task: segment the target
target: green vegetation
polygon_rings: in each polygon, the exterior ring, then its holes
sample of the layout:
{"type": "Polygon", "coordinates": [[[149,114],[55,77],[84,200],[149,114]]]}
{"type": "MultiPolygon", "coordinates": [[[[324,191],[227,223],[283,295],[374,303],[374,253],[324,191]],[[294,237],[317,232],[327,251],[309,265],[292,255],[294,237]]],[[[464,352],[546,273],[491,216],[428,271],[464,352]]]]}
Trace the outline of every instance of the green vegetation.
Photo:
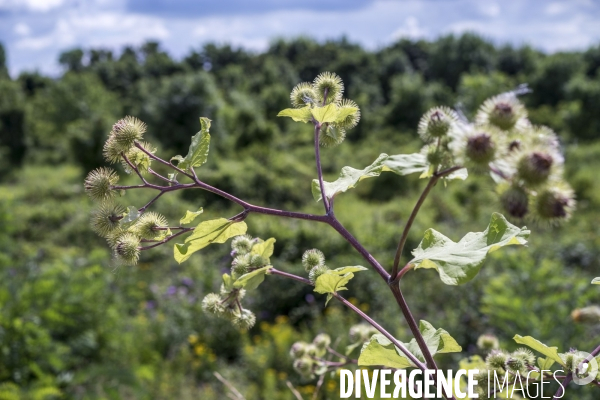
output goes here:
{"type": "MultiPolygon", "coordinates": [[[[514,333],[533,337],[562,350],[569,344],[587,352],[597,345],[594,335],[600,320],[588,307],[600,303],[598,287],[590,284],[600,267],[600,184],[596,175],[600,165],[600,46],[583,52],[546,55],[529,48],[496,47],[473,35],[445,37],[433,42],[403,40],[374,53],[344,40],[320,44],[307,39],[274,42],[265,53],[255,54],[226,46],[208,45],[177,62],[153,43],[127,49],[118,57],[104,50],[73,50],[59,56],[65,72],[58,80],[27,72],[12,80],[0,71],[0,399],[41,398],[104,399],[222,399],[224,388],[212,373],[218,371],[249,399],[293,399],[288,380],[304,395],[312,393],[316,381],[296,375],[289,350],[294,342],[309,342],[326,331],[341,349],[347,346],[359,357],[351,329],[360,320],[333,301],[324,309],[326,296],[314,295],[311,289],[282,279],[262,287],[246,300],[257,313],[255,327],[246,333],[202,311],[202,299],[218,289],[231,266],[227,246],[208,246],[180,266],[168,245],[144,252],[136,267],[117,267],[106,246],[88,227],[92,206],[81,183],[87,171],[104,165],[103,146],[115,120],[132,114],[148,124],[146,136],[164,154],[189,154],[176,160],[183,169],[205,163],[206,125],[195,138],[195,152],[186,153],[200,116],[212,119],[210,161],[199,170],[202,180],[254,204],[321,213],[320,188],[314,184],[311,126],[275,116],[289,106],[289,89],[325,71],[337,71],[346,85],[345,95],[355,101],[362,113],[360,124],[348,132],[343,146],[321,149],[327,196],[355,185],[362,170],[336,180],[343,165],[359,168],[372,163],[369,177],[381,174],[390,154],[415,154],[423,144],[417,133],[420,117],[434,105],[456,106],[471,119],[484,99],[528,82],[533,92],[522,97],[533,123],[548,125],[559,134],[566,156],[565,177],[575,190],[578,206],[570,221],[558,227],[526,220],[533,228],[527,251],[507,249],[491,255],[478,277],[458,288],[445,285],[436,275],[444,269],[407,274],[402,285],[420,290],[404,292],[417,320],[427,318],[423,330],[443,326],[467,354],[478,355],[477,340],[482,333],[495,333],[504,348],[515,350],[514,333]]],[[[336,200],[336,216],[384,265],[392,265],[401,230],[426,182],[400,173],[368,178],[336,200]]],[[[480,231],[502,205],[488,176],[438,186],[424,205],[405,244],[407,249],[417,249],[426,229],[432,227],[457,243],[466,231],[480,231]]],[[[331,230],[306,222],[254,215],[246,220],[248,232],[278,239],[269,260],[280,270],[305,275],[300,260],[305,250],[318,246],[326,255],[329,267],[365,264],[358,254],[331,230]]],[[[382,282],[372,278],[373,271],[356,272],[345,296],[406,343],[411,338],[382,282]]],[[[216,195],[196,190],[166,193],[152,208],[170,220],[191,223],[198,208],[203,207],[203,222],[241,211],[216,195]]],[[[327,377],[320,397],[337,399],[337,378],[327,377]]],[[[146,204],[152,194],[127,191],[127,204],[146,204]]],[[[460,355],[446,354],[439,357],[441,367],[457,365],[460,355]]],[[[571,387],[578,399],[593,399],[590,388],[571,387]]],[[[369,343],[380,350],[391,343],[379,339],[369,343]]],[[[187,247],[205,245],[206,237],[201,235],[187,247]]],[[[136,184],[135,176],[128,176],[118,184],[136,184]]],[[[156,165],[157,172],[166,176],[171,170],[156,165]]]]}

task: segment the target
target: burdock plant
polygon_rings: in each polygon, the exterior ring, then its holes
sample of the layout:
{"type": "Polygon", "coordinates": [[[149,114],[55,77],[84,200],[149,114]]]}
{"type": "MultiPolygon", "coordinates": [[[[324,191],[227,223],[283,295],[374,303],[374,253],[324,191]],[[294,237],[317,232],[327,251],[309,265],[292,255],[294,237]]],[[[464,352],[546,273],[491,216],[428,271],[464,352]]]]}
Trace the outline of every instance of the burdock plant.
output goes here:
{"type": "MultiPolygon", "coordinates": [[[[423,203],[439,181],[468,180],[469,173],[489,175],[497,187],[498,203],[513,221],[532,220],[558,223],[569,218],[575,207],[574,193],[562,177],[563,161],[556,136],[550,129],[531,125],[517,92],[505,93],[485,101],[472,123],[448,107],[436,107],[424,114],[417,131],[424,142],[423,150],[413,154],[379,155],[373,163],[361,169],[344,166],[338,179],[329,183],[322,178],[320,146],[336,146],[344,141],[347,132],[360,121],[360,108],[354,101],[344,98],[344,84],[338,75],[326,71],[311,82],[300,83],[290,92],[291,107],[277,114],[311,126],[313,131],[316,176],[311,187],[315,201],[323,203],[324,214],[314,214],[270,208],[249,203],[200,179],[195,171],[208,160],[211,120],[200,117],[200,131],[192,137],[187,155],[164,159],[157,156],[151,144],[142,141],[147,126],[132,116],[116,121],[104,147],[104,156],[109,163],[123,163],[127,172],[137,175],[141,183],[133,186],[119,185],[116,171],[104,168],[91,172],[85,180],[85,190],[99,203],[91,218],[94,231],[106,238],[118,262],[135,265],[143,251],[173,242],[174,259],[181,264],[202,248],[232,239],[231,270],[224,275],[220,290],[205,297],[202,303],[203,311],[228,320],[239,329],[248,330],[256,323],[255,314],[243,305],[246,294],[257,288],[269,276],[292,280],[341,303],[364,320],[363,324],[352,327],[349,333],[350,346],[340,352],[332,347],[331,338],[323,332],[312,343],[296,342],[290,350],[294,368],[307,379],[352,364],[398,368],[437,369],[435,354],[463,351],[448,332],[424,320],[416,322],[401,289],[402,278],[411,271],[434,268],[444,284],[455,286],[471,281],[481,269],[488,253],[509,245],[525,246],[530,230],[516,226],[500,213],[493,214],[487,227],[481,232],[469,233],[456,243],[435,229],[427,229],[419,246],[402,262],[409,233],[423,203]],[[299,262],[304,266],[305,277],[277,269],[271,259],[275,249],[275,237],[265,240],[248,235],[245,220],[254,214],[311,221],[330,226],[362,256],[370,269],[388,285],[390,292],[413,336],[412,340],[404,343],[340,294],[350,285],[354,275],[369,270],[362,266],[338,266],[326,263],[325,255],[318,249],[307,249],[299,262]],[[336,219],[334,201],[365,179],[377,177],[384,172],[405,175],[416,173],[428,181],[398,236],[393,263],[383,265],[336,219]],[[186,189],[198,189],[213,193],[239,206],[241,212],[232,216],[203,220],[194,227],[171,226],[162,215],[147,211],[163,194],[186,189]],[[119,205],[115,199],[121,192],[146,189],[157,193],[148,203],[140,207],[119,205]],[[151,168],[156,163],[169,167],[173,173],[165,177],[151,168]],[[361,353],[356,360],[350,355],[359,349],[361,353]]],[[[507,371],[512,373],[543,370],[556,363],[567,370],[566,381],[575,368],[573,363],[567,365],[568,357],[528,336],[515,335],[515,341],[543,354],[545,358],[536,359],[530,351],[521,349],[512,353],[498,349],[497,338],[488,336],[481,338],[481,348],[492,352],[479,366],[481,370],[507,371]]],[[[199,217],[202,211],[186,211],[180,224],[189,224],[199,217]]],[[[451,392],[445,398],[454,398],[451,392]]]]}

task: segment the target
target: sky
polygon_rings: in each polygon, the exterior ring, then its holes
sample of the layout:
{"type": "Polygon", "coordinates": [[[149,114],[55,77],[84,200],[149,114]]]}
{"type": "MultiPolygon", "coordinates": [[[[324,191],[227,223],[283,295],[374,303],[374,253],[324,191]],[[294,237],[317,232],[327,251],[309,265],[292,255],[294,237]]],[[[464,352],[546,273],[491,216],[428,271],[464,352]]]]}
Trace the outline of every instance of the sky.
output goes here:
{"type": "Polygon", "coordinates": [[[344,36],[371,49],[383,47],[402,37],[432,39],[448,33],[476,32],[498,44],[530,45],[546,52],[581,49],[600,43],[600,0],[293,0],[0,0],[0,41],[6,49],[9,72],[14,76],[25,70],[36,70],[50,74],[61,73],[57,61],[59,53],[76,47],[109,49],[118,52],[126,45],[138,45],[148,40],[156,40],[174,57],[179,58],[209,42],[226,43],[257,51],[265,50],[274,38],[288,38],[304,35],[320,40],[338,39],[344,36]]]}

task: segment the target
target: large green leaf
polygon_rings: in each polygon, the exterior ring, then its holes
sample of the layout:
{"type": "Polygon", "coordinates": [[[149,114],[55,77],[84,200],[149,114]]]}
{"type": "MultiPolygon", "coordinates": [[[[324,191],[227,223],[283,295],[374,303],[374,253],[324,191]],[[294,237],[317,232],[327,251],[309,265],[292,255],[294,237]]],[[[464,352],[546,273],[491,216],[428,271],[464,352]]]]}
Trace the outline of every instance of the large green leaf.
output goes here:
{"type": "Polygon", "coordinates": [[[184,244],[175,244],[174,249],[174,255],[177,262],[181,263],[187,260],[194,252],[198,251],[212,243],[223,243],[230,238],[236,236],[245,234],[247,229],[245,222],[235,222],[222,218],[202,222],[195,228],[191,235],[187,237],[184,244]]]}
{"type": "Polygon", "coordinates": [[[413,363],[388,339],[381,334],[376,334],[371,337],[369,342],[364,346],[358,359],[358,366],[382,366],[399,369],[404,369],[410,367],[414,367],[413,363]]]}
{"type": "MultiPolygon", "coordinates": [[[[369,366],[382,365],[394,368],[400,368],[415,367],[414,363],[403,353],[386,338],[380,334],[376,334],[371,339],[369,343],[363,347],[358,362],[358,366],[369,366]]],[[[461,352],[462,348],[448,332],[441,328],[435,329],[428,321],[420,320],[419,329],[432,356],[439,353],[461,352]]],[[[416,339],[412,339],[409,343],[404,344],[409,352],[422,361],[425,361],[422,352],[417,343],[416,339]]]]}
{"type": "Polygon", "coordinates": [[[317,278],[315,282],[315,292],[323,294],[328,294],[326,305],[332,297],[333,293],[347,289],[345,285],[354,277],[354,272],[366,270],[366,268],[359,266],[352,266],[350,267],[343,267],[332,270],[328,270],[317,278]]]}
{"type": "Polygon", "coordinates": [[[315,120],[321,123],[329,123],[334,122],[337,120],[340,113],[338,106],[334,102],[323,107],[317,107],[311,109],[311,113],[315,120]]]}
{"type": "Polygon", "coordinates": [[[513,339],[518,343],[527,346],[536,351],[544,355],[549,359],[553,360],[561,365],[565,366],[565,364],[561,357],[559,356],[557,347],[550,347],[544,344],[531,336],[527,336],[523,337],[519,335],[515,335],[513,339]]]}
{"type": "Polygon", "coordinates": [[[418,248],[413,251],[414,258],[410,263],[416,268],[432,268],[437,270],[442,281],[449,285],[456,285],[463,284],[473,279],[477,274],[482,266],[487,254],[507,245],[525,245],[530,232],[526,227],[519,228],[511,224],[500,213],[493,213],[488,228],[483,232],[469,233],[457,243],[440,233],[432,229],[427,230],[418,248]]]}
{"type": "MultiPolygon", "coordinates": [[[[363,169],[357,169],[347,166],[342,168],[339,178],[332,182],[324,182],[324,188],[327,198],[333,198],[336,194],[344,192],[356,186],[361,180],[378,176],[383,172],[389,171],[401,175],[405,175],[415,173],[425,174],[430,168],[425,155],[420,153],[395,155],[392,156],[382,153],[372,164],[363,169]]],[[[312,193],[316,201],[321,200],[321,192],[319,182],[316,178],[312,183],[312,193]]],[[[463,168],[447,176],[446,179],[466,179],[466,169],[463,168]]]]}
{"type": "Polygon", "coordinates": [[[279,112],[277,116],[280,117],[288,117],[292,118],[295,122],[308,122],[313,119],[310,106],[307,106],[302,108],[297,109],[291,108],[285,109],[279,112]]]}
{"type": "Polygon", "coordinates": [[[244,288],[248,290],[252,290],[257,288],[264,280],[265,275],[272,266],[268,265],[243,275],[234,282],[233,287],[238,288],[244,288]]]}
{"type": "Polygon", "coordinates": [[[203,208],[201,208],[197,211],[193,212],[188,210],[186,211],[186,215],[180,219],[180,224],[187,224],[193,222],[196,217],[203,213],[203,208]]]}
{"type": "Polygon", "coordinates": [[[173,157],[171,161],[175,160],[178,161],[177,167],[183,170],[190,170],[191,168],[198,167],[205,163],[207,160],[210,142],[210,136],[209,131],[211,123],[211,120],[207,118],[200,118],[201,129],[197,134],[192,137],[192,141],[188,153],[185,158],[180,155],[173,157]]]}
{"type": "Polygon", "coordinates": [[[251,251],[252,254],[256,254],[261,256],[270,264],[270,258],[274,251],[274,244],[276,241],[275,237],[270,239],[254,244],[251,251]]]}

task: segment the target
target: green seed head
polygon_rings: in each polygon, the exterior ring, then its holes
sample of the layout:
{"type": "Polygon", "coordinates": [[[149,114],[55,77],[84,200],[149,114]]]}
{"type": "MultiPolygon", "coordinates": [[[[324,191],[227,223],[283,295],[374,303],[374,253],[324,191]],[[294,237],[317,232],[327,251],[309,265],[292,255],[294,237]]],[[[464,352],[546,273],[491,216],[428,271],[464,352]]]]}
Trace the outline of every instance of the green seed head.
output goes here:
{"type": "Polygon", "coordinates": [[[505,351],[499,350],[492,350],[487,357],[485,361],[487,366],[491,370],[503,370],[505,367],[508,360],[509,356],[505,351]]]}
{"type": "Polygon", "coordinates": [[[239,314],[232,319],[233,325],[240,329],[245,331],[251,329],[254,325],[256,321],[256,317],[252,311],[244,309],[239,314]]]}
{"type": "Polygon", "coordinates": [[[157,237],[160,233],[159,228],[164,228],[168,227],[168,222],[164,216],[155,212],[146,212],[138,219],[133,227],[133,231],[139,236],[144,239],[153,239],[157,237]]]}
{"type": "Polygon", "coordinates": [[[114,140],[117,146],[121,148],[124,153],[132,147],[135,141],[141,141],[146,130],[146,126],[143,122],[136,118],[131,116],[126,116],[126,117],[118,121],[114,124],[109,137],[114,140]]]}
{"type": "Polygon", "coordinates": [[[327,272],[329,269],[327,266],[323,265],[313,268],[309,273],[309,280],[314,284],[319,276],[320,276],[327,272]]]}
{"type": "Polygon", "coordinates": [[[117,192],[111,188],[119,181],[119,177],[114,169],[102,167],[92,171],[89,173],[84,182],[84,188],[88,195],[94,200],[102,201],[113,198],[117,192]]]}
{"type": "Polygon", "coordinates": [[[486,350],[494,350],[499,348],[499,343],[498,338],[494,335],[488,334],[484,334],[479,337],[477,341],[477,345],[479,349],[486,350]]]}
{"type": "Polygon", "coordinates": [[[301,357],[303,358],[296,359],[293,364],[293,367],[301,376],[306,377],[312,375],[313,370],[314,362],[311,358],[307,357],[301,357]]]}
{"type": "MultiPolygon", "coordinates": [[[[139,172],[143,173],[147,172],[151,165],[151,159],[149,155],[140,149],[136,147],[131,147],[125,154],[130,163],[137,168],[139,172]]],[[[146,142],[142,142],[141,145],[145,150],[152,154],[156,152],[156,148],[155,148],[150,144],[146,142]]],[[[132,172],[131,167],[125,160],[124,158],[119,158],[126,173],[130,174],[132,172]]]]}
{"type": "Polygon", "coordinates": [[[206,312],[213,314],[220,314],[224,312],[224,308],[223,304],[221,304],[222,300],[221,296],[215,293],[210,293],[205,296],[202,302],[202,309],[206,312]]]}
{"type": "Polygon", "coordinates": [[[120,226],[120,221],[125,211],[124,207],[111,201],[102,203],[92,214],[91,223],[92,230],[100,236],[105,237],[118,230],[120,226]]]}
{"type": "Polygon", "coordinates": [[[526,348],[519,348],[511,354],[511,358],[518,359],[522,361],[526,366],[534,366],[536,360],[535,356],[532,351],[526,348]]]}
{"type": "Polygon", "coordinates": [[[338,103],[342,98],[344,90],[344,85],[341,79],[337,74],[329,72],[323,72],[316,77],[313,83],[313,88],[318,97],[319,105],[323,104],[323,99],[325,99],[325,104],[338,103]]]}
{"type": "Polygon", "coordinates": [[[322,128],[319,137],[319,143],[321,147],[334,147],[340,144],[345,140],[346,136],[346,130],[337,124],[332,123],[322,128]]]}
{"type": "Polygon", "coordinates": [[[349,99],[342,99],[338,106],[342,113],[345,109],[351,108],[355,108],[358,110],[353,113],[349,115],[342,121],[336,122],[336,126],[342,129],[347,130],[354,128],[360,120],[361,115],[360,110],[357,104],[353,101],[349,99]]]}
{"type": "Polygon", "coordinates": [[[311,105],[316,103],[318,97],[316,92],[314,89],[312,84],[307,82],[303,82],[295,86],[290,94],[290,98],[292,106],[296,108],[300,108],[311,105]]]}
{"type": "Polygon", "coordinates": [[[302,264],[306,272],[310,272],[314,268],[319,266],[323,266],[325,262],[325,256],[320,250],[316,249],[311,249],[306,251],[305,251],[302,257],[302,264]]]}
{"type": "Polygon", "coordinates": [[[428,112],[424,114],[419,123],[418,128],[418,133],[427,144],[435,139],[447,136],[453,126],[458,120],[457,113],[447,107],[436,107],[429,110],[428,112]]]}
{"type": "Polygon", "coordinates": [[[249,235],[240,235],[235,237],[232,241],[232,250],[236,252],[237,255],[242,255],[246,254],[250,252],[254,244],[253,238],[249,235]]]}
{"type": "Polygon", "coordinates": [[[136,235],[130,232],[126,232],[118,238],[115,247],[115,253],[118,259],[125,264],[130,265],[134,265],[138,262],[140,254],[139,246],[140,244],[140,238],[136,235]]]}
{"type": "Polygon", "coordinates": [[[325,349],[331,344],[331,340],[330,336],[324,333],[321,333],[314,338],[313,343],[318,349],[325,349]]]}
{"type": "Polygon", "coordinates": [[[290,349],[290,356],[296,359],[299,358],[303,357],[306,353],[306,351],[307,343],[303,342],[295,342],[290,349]]]}

